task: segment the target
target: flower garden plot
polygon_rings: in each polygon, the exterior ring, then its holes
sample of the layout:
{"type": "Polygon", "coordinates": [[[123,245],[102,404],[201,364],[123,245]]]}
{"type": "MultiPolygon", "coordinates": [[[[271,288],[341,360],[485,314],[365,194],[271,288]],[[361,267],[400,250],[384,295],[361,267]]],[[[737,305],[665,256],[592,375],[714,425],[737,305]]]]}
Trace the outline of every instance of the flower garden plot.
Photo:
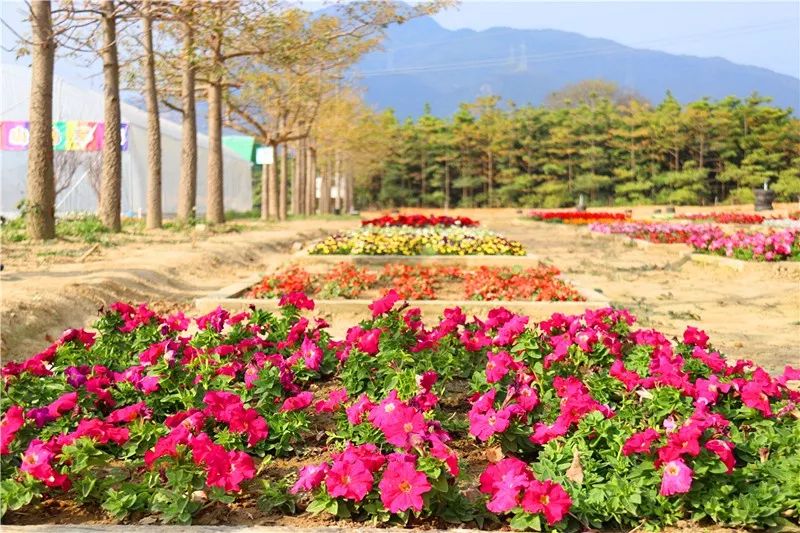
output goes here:
{"type": "Polygon", "coordinates": [[[500,302],[515,312],[526,313],[538,319],[545,318],[555,312],[577,313],[586,309],[608,306],[610,301],[599,292],[577,286],[561,278],[557,269],[543,265],[532,267],[482,267],[462,269],[458,267],[438,265],[434,266],[386,265],[379,269],[363,267],[343,262],[328,268],[319,265],[315,268],[294,265],[267,276],[254,276],[197,300],[196,309],[200,312],[206,312],[219,306],[233,310],[245,310],[252,306],[273,311],[279,309],[279,298],[288,293],[300,292],[315,299],[317,311],[339,326],[339,315],[357,315],[365,310],[372,300],[392,291],[423,310],[427,316],[458,306],[469,312],[483,314],[500,302]]]}
{"type": "Polygon", "coordinates": [[[527,214],[526,218],[531,220],[550,223],[559,223],[577,225],[584,225],[596,222],[618,222],[627,220],[630,218],[623,213],[576,211],[532,211],[527,214]]]}
{"type": "Polygon", "coordinates": [[[457,217],[430,215],[388,215],[380,217],[361,221],[362,226],[390,227],[395,226],[424,227],[436,226],[447,227],[453,226],[470,227],[477,227],[479,222],[470,218],[458,216],[457,217]]]}
{"type": "Polygon", "coordinates": [[[525,250],[521,243],[506,238],[494,232],[470,227],[424,227],[420,228],[404,226],[394,227],[375,227],[367,226],[359,229],[335,234],[314,243],[307,250],[308,255],[404,256],[524,256],[525,250]]]}
{"type": "Polygon", "coordinates": [[[653,330],[637,328],[629,312],[607,308],[572,316],[557,314],[538,324],[500,308],[473,319],[452,308],[429,329],[421,325],[419,312],[386,298],[372,303],[370,315],[340,340],[331,339],[324,322],[305,320],[297,312],[314,306],[304,295],[293,294],[278,315],[255,310],[234,315],[221,310],[191,320],[179,313],[162,317],[144,307],[116,304],[95,324],[97,334],[71,329],[42,354],[3,367],[2,428],[2,511],[8,524],[42,500],[92,507],[119,521],[148,517],[167,522],[185,522],[231,506],[248,511],[252,522],[282,514],[328,514],[351,521],[426,526],[446,523],[542,530],[663,526],[690,519],[735,526],[769,526],[796,523],[800,504],[800,429],[796,407],[800,394],[788,386],[800,371],[789,368],[775,378],[748,361],[727,362],[713,347],[707,335],[691,327],[675,340],[653,330]]]}
{"type": "Polygon", "coordinates": [[[778,261],[800,261],[800,229],[790,228],[776,231],[754,232],[739,231],[728,233],[718,226],[703,224],[696,225],[691,224],[631,222],[615,224],[590,224],[590,230],[602,234],[622,235],[651,242],[672,244],[679,243],[688,244],[698,253],[720,256],[747,261],[773,262],[778,261]]]}
{"type": "Polygon", "coordinates": [[[581,301],[586,300],[579,292],[559,277],[560,271],[552,266],[541,264],[535,267],[481,267],[470,269],[448,266],[386,265],[380,270],[374,270],[343,262],[321,272],[313,272],[301,266],[293,265],[267,276],[245,293],[247,298],[278,298],[290,292],[303,292],[308,296],[327,299],[336,298],[349,299],[378,298],[393,290],[404,300],[478,300],[483,301],[516,300],[551,301],[581,301]]]}

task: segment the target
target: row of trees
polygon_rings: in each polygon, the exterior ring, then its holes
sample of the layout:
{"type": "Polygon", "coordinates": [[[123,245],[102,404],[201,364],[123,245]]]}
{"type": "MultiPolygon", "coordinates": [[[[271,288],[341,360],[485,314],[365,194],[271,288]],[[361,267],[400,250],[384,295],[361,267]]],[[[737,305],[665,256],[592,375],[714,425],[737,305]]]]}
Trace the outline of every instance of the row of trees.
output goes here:
{"type": "Polygon", "coordinates": [[[409,6],[384,2],[343,3],[314,14],[278,0],[216,0],[212,3],[183,0],[39,0],[28,3],[31,33],[20,38],[21,50],[32,55],[32,71],[27,206],[27,226],[31,238],[52,238],[55,234],[55,188],[51,134],[54,62],[58,53],[79,54],[102,60],[105,126],[99,205],[100,220],[113,232],[121,229],[120,89],[142,91],[148,115],[148,189],[147,228],[158,228],[162,225],[159,111],[166,107],[180,112],[184,129],[177,218],[188,222],[196,213],[197,169],[197,101],[206,101],[209,144],[206,219],[213,223],[224,222],[222,133],[225,126],[255,137],[259,143],[271,146],[281,155],[280,165],[271,165],[262,182],[262,215],[266,218],[286,219],[289,198],[294,213],[311,213],[316,209],[313,186],[318,153],[323,152],[331,183],[342,180],[342,147],[332,152],[317,141],[328,134],[321,125],[335,123],[337,118],[323,117],[325,110],[335,113],[348,94],[345,72],[360,56],[378,45],[386,26],[435,11],[445,3],[437,1],[409,6]],[[290,144],[294,146],[296,168],[290,185],[287,158],[290,144]]]}
{"type": "Polygon", "coordinates": [[[543,106],[516,106],[488,96],[461,106],[453,116],[442,120],[426,110],[417,120],[400,122],[390,114],[372,119],[383,128],[383,163],[359,175],[359,201],[365,205],[480,206],[521,206],[554,207],[573,205],[581,194],[594,205],[646,203],[707,204],[726,201],[749,202],[753,197],[752,188],[768,183],[781,199],[797,200],[800,195],[800,123],[789,110],[770,106],[767,99],[754,95],[746,99],[730,98],[714,102],[705,99],[682,106],[670,93],[655,107],[632,93],[621,91],[608,82],[590,81],[553,93],[543,106]]]}

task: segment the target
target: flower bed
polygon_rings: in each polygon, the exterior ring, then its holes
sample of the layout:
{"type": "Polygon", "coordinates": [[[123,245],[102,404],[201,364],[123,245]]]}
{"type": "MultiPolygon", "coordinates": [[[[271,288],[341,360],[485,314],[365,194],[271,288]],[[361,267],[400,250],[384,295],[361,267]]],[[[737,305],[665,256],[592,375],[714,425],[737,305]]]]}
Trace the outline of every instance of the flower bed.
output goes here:
{"type": "Polygon", "coordinates": [[[738,213],[728,212],[709,212],[711,213],[687,214],[678,214],[673,218],[696,221],[707,221],[724,224],[761,224],[765,221],[765,217],[757,214],[738,213]]]}
{"type": "Polygon", "coordinates": [[[438,227],[419,228],[401,227],[366,227],[356,230],[338,233],[314,243],[307,252],[312,255],[399,255],[403,256],[422,255],[506,255],[521,256],[526,254],[521,243],[503,237],[491,231],[453,226],[444,228],[438,227]]]}
{"type": "Polygon", "coordinates": [[[483,300],[576,301],[585,300],[576,290],[558,277],[560,273],[556,267],[542,265],[527,268],[501,267],[480,267],[473,269],[445,266],[387,265],[378,273],[349,263],[340,263],[324,273],[313,274],[300,266],[293,265],[263,279],[246,293],[246,298],[277,298],[289,292],[301,291],[307,295],[328,299],[335,298],[349,299],[376,296],[394,289],[403,299],[420,300],[450,299],[483,300]]]}
{"type": "Polygon", "coordinates": [[[599,212],[559,211],[532,211],[528,213],[528,217],[534,220],[543,222],[582,225],[588,224],[594,222],[610,222],[627,220],[629,217],[622,213],[599,212]]]}
{"type": "Polygon", "coordinates": [[[254,311],[231,315],[220,309],[192,321],[180,313],[161,317],[144,306],[113,305],[95,325],[97,334],[71,329],[48,349],[22,363],[8,363],[3,369],[1,462],[4,522],[9,524],[43,497],[99,509],[117,521],[151,515],[165,522],[190,522],[194,516],[235,506],[257,520],[269,513],[324,513],[359,521],[441,525],[439,520],[476,526],[506,523],[518,530],[659,527],[690,519],[740,526],[769,526],[796,523],[800,504],[800,434],[796,407],[800,394],[786,386],[800,371],[788,368],[777,378],[748,361],[726,362],[701,331],[689,327],[678,341],[650,329],[637,329],[629,312],[608,308],[573,316],[557,314],[536,326],[500,307],[472,321],[458,309],[449,309],[435,326],[423,327],[419,313],[388,297],[370,305],[372,317],[351,328],[343,340],[331,340],[324,322],[300,318],[298,311],[315,307],[302,293],[285,296],[282,314],[254,311]]]}
{"type": "Polygon", "coordinates": [[[800,228],[787,228],[779,231],[757,232],[738,231],[729,235],[718,226],[667,223],[630,222],[618,224],[591,224],[589,230],[600,233],[624,235],[636,239],[641,239],[658,243],[684,243],[692,246],[696,252],[723,256],[748,261],[800,261],[800,228]]]}
{"type": "Polygon", "coordinates": [[[426,227],[435,226],[448,227],[452,226],[469,227],[477,227],[479,222],[470,218],[458,216],[456,217],[431,215],[388,215],[380,217],[361,221],[362,226],[390,227],[395,226],[426,227]]]}

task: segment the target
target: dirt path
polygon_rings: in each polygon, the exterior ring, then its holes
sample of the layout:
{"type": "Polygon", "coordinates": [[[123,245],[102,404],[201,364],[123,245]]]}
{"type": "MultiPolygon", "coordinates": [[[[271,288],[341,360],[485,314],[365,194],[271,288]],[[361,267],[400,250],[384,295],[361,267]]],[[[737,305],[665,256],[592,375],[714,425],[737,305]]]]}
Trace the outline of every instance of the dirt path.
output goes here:
{"type": "Polygon", "coordinates": [[[333,221],[305,220],[266,227],[258,224],[245,224],[242,231],[208,236],[159,232],[151,239],[123,236],[112,246],[99,248],[83,263],[78,262],[71,250],[91,248],[85,243],[60,242],[34,247],[27,245],[3,246],[5,269],[0,276],[2,303],[0,310],[0,354],[4,360],[25,358],[44,348],[67,327],[87,326],[96,318],[98,309],[116,301],[148,302],[156,309],[191,309],[194,298],[285,260],[294,243],[308,241],[326,232],[356,225],[353,221],[333,221]]]}
{"type": "MultiPolygon", "coordinates": [[[[245,223],[240,232],[203,237],[165,232],[150,236],[137,236],[111,247],[102,247],[83,264],[75,259],[89,245],[64,243],[49,247],[12,246],[3,248],[6,271],[0,276],[2,293],[0,350],[4,359],[26,357],[43,348],[66,327],[87,325],[95,319],[98,308],[120,299],[136,302],[148,301],[158,309],[171,308],[191,309],[192,299],[255,273],[282,265],[294,242],[306,241],[327,232],[358,225],[354,220],[332,221],[308,220],[267,227],[245,223]]],[[[523,242],[530,252],[555,265],[569,278],[583,286],[600,290],[618,305],[629,308],[639,319],[639,324],[679,336],[687,324],[704,328],[719,349],[730,356],[752,358],[774,371],[786,364],[800,365],[800,276],[785,271],[779,264],[764,265],[742,272],[681,261],[674,246],[652,246],[644,250],[609,237],[591,237],[585,228],[522,221],[515,209],[450,211],[482,220],[482,224],[523,242]]],[[[363,318],[359,312],[338,316],[333,329],[337,332],[363,318]]],[[[634,213],[640,216],[653,208],[642,208],[634,213]]]]}

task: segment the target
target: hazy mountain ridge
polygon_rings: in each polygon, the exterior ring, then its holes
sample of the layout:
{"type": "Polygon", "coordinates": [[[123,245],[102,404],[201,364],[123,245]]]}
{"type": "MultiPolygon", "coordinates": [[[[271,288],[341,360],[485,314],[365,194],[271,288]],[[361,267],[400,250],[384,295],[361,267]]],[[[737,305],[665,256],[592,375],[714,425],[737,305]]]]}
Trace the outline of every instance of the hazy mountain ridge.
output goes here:
{"type": "Polygon", "coordinates": [[[428,16],[389,29],[383,48],[364,57],[357,67],[369,103],[381,108],[393,107],[400,117],[419,115],[427,101],[435,114],[446,115],[455,111],[459,102],[472,100],[482,94],[496,94],[519,103],[541,103],[548,94],[568,84],[587,79],[606,79],[635,90],[653,102],[660,101],[668,89],[683,103],[707,96],[715,100],[731,95],[743,97],[755,91],[774,99],[775,104],[797,110],[800,105],[800,79],[760,67],[740,65],[722,58],[704,58],[629,47],[607,39],[595,38],[558,30],[524,30],[500,27],[482,31],[445,29],[428,16]]]}

